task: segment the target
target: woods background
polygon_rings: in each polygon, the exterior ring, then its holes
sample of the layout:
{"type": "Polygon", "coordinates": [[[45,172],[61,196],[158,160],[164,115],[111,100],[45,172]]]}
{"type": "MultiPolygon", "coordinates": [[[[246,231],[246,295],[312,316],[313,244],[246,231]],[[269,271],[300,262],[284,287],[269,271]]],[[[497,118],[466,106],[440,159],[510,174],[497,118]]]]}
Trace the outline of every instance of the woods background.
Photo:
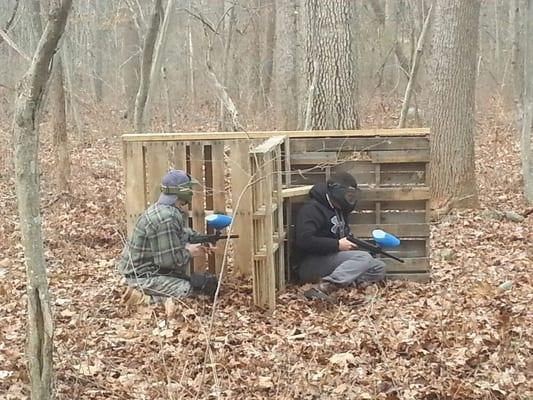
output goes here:
{"type": "MultiPolygon", "coordinates": [[[[531,154],[533,7],[531,0],[73,0],[65,30],[47,71],[52,77],[34,97],[26,97],[24,79],[48,20],[48,13],[59,1],[3,0],[0,4],[0,393],[6,393],[6,399],[28,398],[30,387],[24,352],[26,302],[34,287],[26,281],[24,257],[25,220],[16,214],[15,180],[21,197],[21,163],[13,167],[21,121],[17,99],[42,104],[25,115],[33,154],[28,154],[30,173],[36,175],[28,188],[31,207],[43,210],[42,276],[37,284],[47,293],[46,274],[51,282],[51,308],[54,310],[54,375],[50,364],[37,365],[36,375],[48,384],[53,380],[53,388],[63,398],[529,398],[532,391],[525,374],[531,363],[531,204],[533,198],[533,159],[531,154]],[[173,309],[127,308],[120,303],[122,289],[113,268],[125,237],[120,134],[134,132],[389,128],[401,126],[432,128],[432,207],[441,218],[432,227],[432,283],[421,285],[391,282],[384,292],[344,293],[347,298],[365,297],[366,307],[357,311],[345,305],[333,310],[318,309],[302,300],[296,289],[284,293],[273,320],[250,308],[250,282],[229,274],[216,321],[209,321],[209,305],[201,302],[173,304],[173,309]],[[206,362],[205,327],[213,322],[213,341],[209,344],[217,361],[206,362]]],[[[52,392],[52,385],[40,388],[44,398],[52,392]]],[[[41,218],[28,218],[40,228],[41,218]]],[[[49,329],[46,321],[36,328],[49,329]]]]}

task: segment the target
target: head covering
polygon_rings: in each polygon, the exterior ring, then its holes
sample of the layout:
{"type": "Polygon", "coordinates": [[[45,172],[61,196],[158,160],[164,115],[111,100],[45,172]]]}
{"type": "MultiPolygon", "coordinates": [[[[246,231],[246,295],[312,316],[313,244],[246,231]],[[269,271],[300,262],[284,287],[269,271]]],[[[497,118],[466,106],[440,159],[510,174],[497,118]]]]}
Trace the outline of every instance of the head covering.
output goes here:
{"type": "Polygon", "coordinates": [[[187,173],[181,170],[171,170],[166,173],[161,182],[161,193],[158,200],[158,204],[170,205],[174,205],[178,198],[189,201],[192,196],[192,186],[198,182],[187,174],[187,173]]]}
{"type": "Polygon", "coordinates": [[[348,213],[354,210],[357,202],[358,190],[357,182],[353,176],[347,173],[339,173],[327,182],[327,190],[329,195],[342,210],[348,213]]]}

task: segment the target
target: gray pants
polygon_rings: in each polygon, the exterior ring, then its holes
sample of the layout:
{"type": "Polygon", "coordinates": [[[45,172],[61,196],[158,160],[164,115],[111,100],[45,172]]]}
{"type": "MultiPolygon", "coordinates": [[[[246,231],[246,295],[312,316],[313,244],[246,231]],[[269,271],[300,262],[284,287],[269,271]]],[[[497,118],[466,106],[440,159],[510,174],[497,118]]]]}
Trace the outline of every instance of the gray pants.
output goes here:
{"type": "Polygon", "coordinates": [[[299,278],[302,283],[311,282],[315,282],[321,279],[333,283],[341,285],[347,285],[352,283],[369,282],[375,282],[383,280],[385,276],[385,263],[381,260],[373,257],[368,253],[363,251],[354,250],[350,251],[342,251],[326,255],[314,255],[306,257],[300,264],[298,268],[298,274],[299,278]]]}
{"type": "Polygon", "coordinates": [[[164,298],[169,297],[182,298],[188,296],[192,291],[191,286],[189,281],[181,278],[170,276],[156,275],[156,276],[140,278],[126,278],[127,285],[144,293],[151,296],[154,302],[164,301],[164,298]]]}

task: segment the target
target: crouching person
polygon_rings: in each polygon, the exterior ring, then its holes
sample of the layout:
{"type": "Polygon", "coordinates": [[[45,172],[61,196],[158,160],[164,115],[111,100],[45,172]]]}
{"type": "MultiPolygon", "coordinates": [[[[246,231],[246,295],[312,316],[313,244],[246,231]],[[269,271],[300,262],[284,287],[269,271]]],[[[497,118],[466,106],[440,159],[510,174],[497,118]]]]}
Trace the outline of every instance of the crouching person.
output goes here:
{"type": "Polygon", "coordinates": [[[319,282],[304,293],[307,298],[312,299],[316,298],[333,301],[330,295],[337,287],[366,282],[375,282],[382,281],[385,276],[385,264],[382,260],[374,258],[367,252],[358,250],[356,245],[350,242],[346,237],[350,232],[348,221],[348,216],[355,208],[357,197],[357,182],[350,174],[340,173],[323,183],[314,185],[310,191],[310,199],[302,206],[297,215],[296,224],[295,242],[297,261],[296,272],[301,283],[319,282]]]}
{"type": "Polygon", "coordinates": [[[193,257],[203,257],[207,253],[213,251],[214,247],[189,243],[190,238],[197,233],[188,227],[188,216],[186,208],[191,201],[193,194],[193,188],[198,182],[183,171],[177,170],[171,170],[163,177],[161,187],[161,194],[157,202],[148,208],[137,220],[132,234],[123,251],[122,256],[118,264],[118,270],[125,280],[130,289],[137,290],[148,297],[151,304],[164,301],[167,297],[183,298],[195,293],[207,295],[213,297],[216,290],[217,281],[214,276],[207,274],[196,274],[188,275],[188,265],[193,257]]]}

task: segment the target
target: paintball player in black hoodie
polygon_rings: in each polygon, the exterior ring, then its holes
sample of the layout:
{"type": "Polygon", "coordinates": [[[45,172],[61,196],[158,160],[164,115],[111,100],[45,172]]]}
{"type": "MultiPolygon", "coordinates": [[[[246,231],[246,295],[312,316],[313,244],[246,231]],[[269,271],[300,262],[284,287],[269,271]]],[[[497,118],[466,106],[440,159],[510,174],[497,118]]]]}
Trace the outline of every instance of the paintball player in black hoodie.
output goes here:
{"type": "Polygon", "coordinates": [[[295,243],[297,259],[297,276],[302,283],[313,282],[320,282],[304,293],[307,298],[316,299],[333,300],[328,296],[339,286],[345,286],[353,283],[376,282],[383,280],[385,276],[385,265],[382,260],[374,258],[367,252],[358,250],[356,245],[347,240],[346,236],[350,231],[348,216],[355,208],[357,195],[357,182],[349,173],[339,173],[324,183],[314,185],[310,191],[310,199],[302,207],[297,214],[295,243]]]}

